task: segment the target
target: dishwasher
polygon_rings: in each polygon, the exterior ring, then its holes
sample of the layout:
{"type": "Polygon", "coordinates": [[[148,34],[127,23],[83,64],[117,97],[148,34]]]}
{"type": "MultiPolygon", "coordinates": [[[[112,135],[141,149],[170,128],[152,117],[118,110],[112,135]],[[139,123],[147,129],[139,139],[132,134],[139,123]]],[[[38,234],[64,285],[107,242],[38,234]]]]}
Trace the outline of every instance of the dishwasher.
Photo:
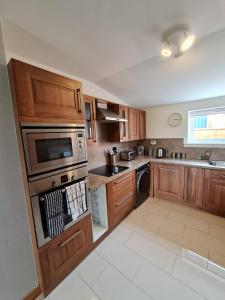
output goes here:
{"type": "Polygon", "coordinates": [[[150,193],[150,165],[149,163],[142,166],[137,169],[136,170],[136,208],[138,207],[149,197],[150,193]]]}

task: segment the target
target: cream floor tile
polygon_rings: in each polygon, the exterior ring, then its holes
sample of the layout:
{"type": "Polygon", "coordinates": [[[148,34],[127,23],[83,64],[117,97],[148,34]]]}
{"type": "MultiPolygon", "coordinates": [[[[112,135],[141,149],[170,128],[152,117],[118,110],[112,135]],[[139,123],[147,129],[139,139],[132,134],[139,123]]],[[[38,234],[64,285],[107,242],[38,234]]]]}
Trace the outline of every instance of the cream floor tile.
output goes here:
{"type": "Polygon", "coordinates": [[[156,267],[146,261],[144,261],[141,266],[136,275],[134,280],[137,285],[144,290],[147,294],[151,296],[156,300],[203,300],[204,298],[199,295],[168,274],[162,271],[156,267]]]}
{"type": "Polygon", "coordinates": [[[156,237],[155,242],[173,251],[177,254],[179,255],[183,255],[183,250],[189,250],[205,258],[208,258],[208,249],[203,247],[198,244],[194,243],[194,242],[183,239],[183,238],[173,234],[161,229],[156,237]]]}
{"type": "Polygon", "coordinates": [[[74,270],[49,296],[49,300],[63,300],[61,299],[70,300],[78,299],[81,300],[97,300],[99,299],[96,295],[87,285],[79,276],[74,270]]]}
{"type": "Polygon", "coordinates": [[[160,206],[162,206],[168,209],[173,211],[177,211],[184,214],[189,215],[190,213],[190,209],[189,207],[182,204],[181,204],[167,200],[162,200],[160,199],[154,203],[160,206]]]}
{"type": "Polygon", "coordinates": [[[214,251],[217,253],[225,256],[225,240],[218,239],[218,238],[213,236],[194,229],[187,227],[186,227],[183,237],[186,240],[191,241],[201,246],[214,251]]]}
{"type": "Polygon", "coordinates": [[[215,263],[224,268],[225,268],[225,256],[219,254],[215,252],[210,250],[209,253],[209,260],[215,263]]]}
{"type": "MultiPolygon", "coordinates": [[[[94,290],[97,295],[103,300],[148,300],[152,299],[152,298],[148,296],[120,273],[112,267],[108,267],[107,269],[102,275],[96,282],[93,287],[94,290]]],[[[78,298],[77,298],[77,300],[82,300],[78,298]]]]}
{"type": "Polygon", "coordinates": [[[133,218],[133,217],[137,218],[141,220],[143,220],[148,216],[148,212],[142,208],[141,207],[132,211],[132,213],[126,218],[133,218]]]}
{"type": "Polygon", "coordinates": [[[191,209],[190,211],[190,215],[197,218],[204,220],[210,223],[219,225],[225,227],[225,218],[219,217],[212,214],[195,209],[191,209]]]}
{"type": "Polygon", "coordinates": [[[179,212],[171,211],[168,216],[168,218],[176,222],[189,226],[189,227],[197,229],[204,232],[209,233],[209,223],[205,221],[200,219],[200,220],[192,216],[186,215],[183,214],[179,212]]]}
{"type": "Polygon", "coordinates": [[[173,276],[200,294],[208,299],[213,300],[220,300],[225,299],[225,281],[214,275],[210,272],[204,269],[189,263],[184,260],[178,257],[173,272],[173,276]]]}
{"type": "Polygon", "coordinates": [[[126,247],[117,242],[110,238],[106,238],[96,249],[96,252],[101,256],[108,262],[115,267],[128,278],[133,278],[133,277],[140,265],[142,261],[142,258],[138,255],[133,252],[126,247]]]}
{"type": "Polygon", "coordinates": [[[89,286],[92,286],[97,279],[106,268],[108,264],[105,260],[103,260],[94,250],[76,269],[77,272],[89,286]]]}
{"type": "Polygon", "coordinates": [[[122,223],[122,225],[126,226],[131,230],[151,240],[154,240],[156,236],[159,231],[159,227],[158,227],[154,225],[138,219],[134,217],[127,217],[122,223]]]}
{"type": "Polygon", "coordinates": [[[183,233],[185,228],[183,224],[175,222],[167,218],[160,216],[155,215],[153,214],[149,214],[145,221],[149,223],[159,227],[165,230],[178,236],[181,236],[183,233]]]}
{"type": "Polygon", "coordinates": [[[145,203],[142,205],[144,210],[150,213],[162,216],[164,217],[168,215],[170,211],[170,209],[166,208],[155,203],[145,203]]]}
{"type": "Polygon", "coordinates": [[[210,234],[219,238],[225,240],[225,227],[214,224],[210,224],[210,234]]]}
{"type": "Polygon", "coordinates": [[[126,244],[126,246],[130,249],[134,251],[153,264],[157,266],[163,270],[169,273],[171,272],[176,258],[176,254],[174,252],[167,249],[163,247],[152,241],[150,241],[146,239],[135,233],[131,237],[126,244]]]}
{"type": "Polygon", "coordinates": [[[110,237],[119,242],[123,244],[126,243],[126,242],[132,234],[134,232],[126,226],[122,224],[119,225],[114,229],[110,235],[110,237]]]}

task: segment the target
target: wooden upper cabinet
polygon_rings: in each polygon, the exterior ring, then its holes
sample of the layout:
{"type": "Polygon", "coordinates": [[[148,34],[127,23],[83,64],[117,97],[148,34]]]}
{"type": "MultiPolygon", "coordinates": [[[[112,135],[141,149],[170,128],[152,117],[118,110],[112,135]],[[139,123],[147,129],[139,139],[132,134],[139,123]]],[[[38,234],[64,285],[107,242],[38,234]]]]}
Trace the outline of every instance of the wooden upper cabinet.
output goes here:
{"type": "Polygon", "coordinates": [[[94,143],[95,141],[96,143],[96,109],[95,98],[91,96],[83,95],[84,102],[85,108],[86,129],[86,136],[87,142],[89,145],[94,143]]]}
{"type": "Polygon", "coordinates": [[[214,170],[206,169],[205,172],[204,193],[205,193],[204,204],[205,209],[225,217],[225,171],[219,170],[214,170]]]}
{"type": "Polygon", "coordinates": [[[185,167],[185,186],[184,197],[184,201],[192,206],[197,207],[203,207],[203,194],[204,174],[204,169],[191,167],[185,167]]]}
{"type": "Polygon", "coordinates": [[[144,111],[139,111],[139,121],[138,126],[139,124],[138,128],[139,132],[139,139],[145,139],[146,137],[146,112],[144,111]]]}
{"type": "Polygon", "coordinates": [[[138,110],[133,108],[129,108],[129,140],[138,140],[139,136],[139,112],[138,110]]]}
{"type": "Polygon", "coordinates": [[[11,81],[11,85],[13,89],[13,93],[17,106],[20,121],[25,122],[56,122],[83,123],[85,122],[84,106],[82,96],[82,86],[81,82],[50,72],[28,64],[12,59],[9,64],[9,68],[11,81]]]}
{"type": "Polygon", "coordinates": [[[128,124],[129,124],[128,122],[129,118],[128,107],[120,105],[119,107],[119,111],[120,117],[125,119],[128,121],[126,122],[120,122],[120,142],[124,142],[129,140],[129,131],[128,124]]]}
{"type": "Polygon", "coordinates": [[[161,164],[155,163],[154,166],[154,196],[158,198],[179,201],[183,201],[184,197],[184,168],[185,167],[181,166],[166,164],[161,164]]]}

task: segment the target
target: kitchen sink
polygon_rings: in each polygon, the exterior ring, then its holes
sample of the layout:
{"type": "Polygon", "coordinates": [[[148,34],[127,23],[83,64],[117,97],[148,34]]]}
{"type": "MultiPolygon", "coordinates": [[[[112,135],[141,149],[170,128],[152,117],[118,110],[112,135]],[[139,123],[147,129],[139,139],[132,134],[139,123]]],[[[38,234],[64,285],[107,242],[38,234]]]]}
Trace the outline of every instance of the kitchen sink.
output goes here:
{"type": "Polygon", "coordinates": [[[221,167],[225,167],[225,161],[209,161],[209,164],[215,166],[221,167]]]}

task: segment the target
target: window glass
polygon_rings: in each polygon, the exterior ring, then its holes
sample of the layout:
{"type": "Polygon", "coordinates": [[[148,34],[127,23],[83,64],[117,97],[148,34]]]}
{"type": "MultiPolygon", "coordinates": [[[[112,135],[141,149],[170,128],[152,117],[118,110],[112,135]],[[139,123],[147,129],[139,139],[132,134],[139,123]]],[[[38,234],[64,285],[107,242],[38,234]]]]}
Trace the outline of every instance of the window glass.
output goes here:
{"type": "Polygon", "coordinates": [[[188,112],[188,128],[189,126],[188,135],[188,142],[198,144],[225,144],[225,106],[220,108],[208,109],[192,111],[188,112]]]}

